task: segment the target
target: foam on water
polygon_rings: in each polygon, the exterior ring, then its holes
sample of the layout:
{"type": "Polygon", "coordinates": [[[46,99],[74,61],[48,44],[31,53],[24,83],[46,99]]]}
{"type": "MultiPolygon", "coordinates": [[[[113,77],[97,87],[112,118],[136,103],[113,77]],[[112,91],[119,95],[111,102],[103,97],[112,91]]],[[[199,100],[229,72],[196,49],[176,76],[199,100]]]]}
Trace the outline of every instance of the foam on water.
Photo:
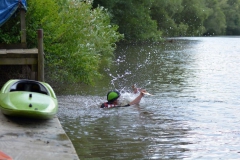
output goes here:
{"type": "Polygon", "coordinates": [[[140,93],[135,93],[137,94],[126,92],[122,92],[120,98],[118,99],[119,101],[120,106],[123,106],[128,104],[132,101],[138,96],[139,96],[140,93]]]}

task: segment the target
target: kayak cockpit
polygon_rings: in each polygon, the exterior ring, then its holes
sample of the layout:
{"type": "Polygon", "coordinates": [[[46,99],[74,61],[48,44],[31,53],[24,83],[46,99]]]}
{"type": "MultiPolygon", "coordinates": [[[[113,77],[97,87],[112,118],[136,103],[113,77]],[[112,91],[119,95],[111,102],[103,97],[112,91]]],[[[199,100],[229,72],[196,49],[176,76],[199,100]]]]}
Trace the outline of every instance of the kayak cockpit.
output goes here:
{"type": "Polygon", "coordinates": [[[10,92],[19,91],[33,92],[49,95],[48,91],[45,87],[45,86],[40,83],[39,83],[35,81],[25,80],[20,80],[22,81],[18,81],[11,86],[10,88],[10,92]]]}

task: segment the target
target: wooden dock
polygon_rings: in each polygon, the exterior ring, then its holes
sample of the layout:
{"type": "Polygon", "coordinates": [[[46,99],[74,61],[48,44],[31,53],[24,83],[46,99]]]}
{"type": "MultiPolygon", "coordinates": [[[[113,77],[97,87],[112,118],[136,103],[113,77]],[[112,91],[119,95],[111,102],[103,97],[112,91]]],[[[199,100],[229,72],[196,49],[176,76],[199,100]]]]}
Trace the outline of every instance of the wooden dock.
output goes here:
{"type": "MultiPolygon", "coordinates": [[[[47,120],[43,120],[23,119],[6,117],[0,111],[0,151],[8,155],[14,160],[79,160],[75,150],[70,140],[63,129],[57,117],[47,120]]],[[[44,81],[44,61],[43,38],[43,30],[41,29],[37,30],[37,38],[38,44],[37,48],[31,49],[27,49],[26,34],[26,29],[25,10],[19,5],[20,20],[21,26],[21,43],[17,44],[0,44],[0,66],[24,66],[29,67],[31,71],[30,76],[32,80],[44,81]]],[[[8,71],[3,70],[4,73],[0,78],[4,78],[4,76],[9,75],[8,71]]]]}
{"type": "Polygon", "coordinates": [[[8,155],[14,160],[79,160],[75,150],[72,143],[61,126],[61,125],[57,117],[47,120],[41,120],[21,119],[6,117],[0,111],[0,151],[1,151],[8,155]]]}
{"type": "Polygon", "coordinates": [[[29,67],[31,71],[30,79],[34,80],[43,81],[44,81],[44,60],[43,41],[43,31],[44,30],[40,29],[37,31],[38,35],[38,48],[29,49],[21,48],[17,48],[22,45],[24,44],[19,44],[15,46],[13,45],[0,45],[0,65],[9,65],[7,66],[16,65],[22,65],[29,66],[29,67]],[[11,49],[14,48],[16,49],[11,49]]]}
{"type": "Polygon", "coordinates": [[[0,49],[0,65],[37,65],[38,63],[38,50],[36,49],[0,49]]]}
{"type": "Polygon", "coordinates": [[[30,75],[28,76],[33,80],[38,80],[38,49],[0,49],[0,65],[10,66],[13,65],[24,65],[24,66],[28,65],[31,71],[30,75]]]}

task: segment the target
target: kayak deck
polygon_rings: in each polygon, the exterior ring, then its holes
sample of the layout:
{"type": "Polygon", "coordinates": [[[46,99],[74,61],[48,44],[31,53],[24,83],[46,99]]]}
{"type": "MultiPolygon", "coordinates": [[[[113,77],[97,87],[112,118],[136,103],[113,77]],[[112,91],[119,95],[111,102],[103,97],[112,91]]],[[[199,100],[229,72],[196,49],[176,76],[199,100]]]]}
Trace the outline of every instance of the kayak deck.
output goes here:
{"type": "Polygon", "coordinates": [[[56,96],[52,88],[47,83],[29,80],[10,80],[2,87],[0,95],[0,110],[1,110],[3,114],[10,116],[24,117],[35,118],[39,118],[43,119],[52,118],[57,113],[58,109],[58,104],[56,96]]]}

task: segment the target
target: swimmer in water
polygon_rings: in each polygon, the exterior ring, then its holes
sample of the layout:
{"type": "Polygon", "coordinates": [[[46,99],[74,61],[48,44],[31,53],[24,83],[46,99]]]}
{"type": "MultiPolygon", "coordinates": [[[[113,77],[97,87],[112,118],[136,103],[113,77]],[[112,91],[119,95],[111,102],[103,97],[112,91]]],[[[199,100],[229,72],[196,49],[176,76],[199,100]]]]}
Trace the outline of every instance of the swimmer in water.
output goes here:
{"type": "Polygon", "coordinates": [[[121,106],[119,103],[119,97],[122,95],[117,91],[109,91],[107,94],[107,102],[103,103],[100,108],[106,108],[123,107],[128,107],[132,105],[139,104],[142,98],[146,92],[146,90],[144,89],[136,88],[135,85],[132,86],[134,94],[138,93],[139,92],[141,93],[132,101],[126,105],[121,106]]]}

